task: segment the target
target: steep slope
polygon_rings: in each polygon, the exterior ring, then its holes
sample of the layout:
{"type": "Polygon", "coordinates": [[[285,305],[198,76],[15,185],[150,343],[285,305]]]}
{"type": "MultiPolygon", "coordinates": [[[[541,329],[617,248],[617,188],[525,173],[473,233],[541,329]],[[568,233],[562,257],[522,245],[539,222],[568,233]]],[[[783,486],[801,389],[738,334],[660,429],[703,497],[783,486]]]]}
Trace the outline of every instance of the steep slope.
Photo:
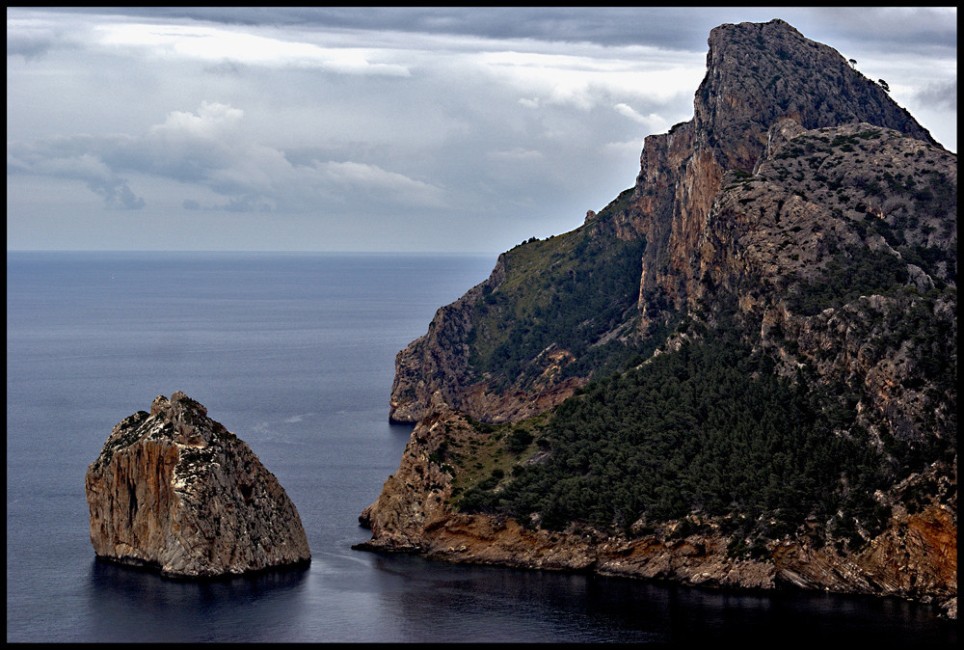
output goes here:
{"type": "Polygon", "coordinates": [[[97,459],[90,465],[84,481],[90,513],[90,539],[97,556],[120,563],[158,568],[164,576],[191,578],[231,575],[291,565],[307,564],[311,557],[306,535],[296,508],[277,479],[242,440],[207,416],[207,409],[178,390],[168,399],[160,395],[152,402],[150,414],[141,410],[116,424],[97,459]]]}
{"type": "Polygon", "coordinates": [[[429,332],[398,354],[391,400],[391,418],[400,422],[415,422],[424,415],[434,393],[438,391],[446,402],[482,420],[504,421],[538,413],[558,404],[584,383],[594,366],[603,365],[625,351],[625,344],[611,341],[621,333],[632,333],[637,319],[640,259],[646,242],[638,237],[623,238],[615,227],[616,217],[627,210],[632,192],[628,190],[597,215],[591,213],[583,226],[572,232],[542,240],[532,239],[501,255],[490,277],[452,304],[439,310],[429,326],[429,332]]]}
{"type": "Polygon", "coordinates": [[[771,125],[784,118],[808,129],[864,122],[892,129],[934,145],[932,137],[903,109],[896,105],[882,88],[853,69],[833,48],[808,40],[782,20],[762,24],[723,25],[710,32],[707,74],[695,95],[693,120],[677,127],[669,135],[647,138],[635,191],[641,205],[638,215],[650,245],[645,261],[640,304],[645,318],[656,318],[666,307],[679,308],[693,287],[692,255],[725,172],[751,173],[766,150],[771,125]]]}
{"type": "Polygon", "coordinates": [[[779,21],[723,26],[710,32],[707,76],[696,93],[693,120],[646,139],[637,183],[575,231],[541,241],[531,240],[502,255],[490,278],[436,314],[427,334],[398,354],[391,417],[417,423],[399,468],[361,519],[374,533],[367,547],[412,550],[451,560],[584,569],[628,575],[673,577],[699,583],[771,586],[780,584],[938,599],[956,608],[956,247],[957,161],[879,87],[852,68],[839,54],[779,21]]]}
{"type": "MultiPolygon", "coordinates": [[[[771,125],[786,118],[807,129],[861,122],[890,128],[932,145],[932,137],[877,84],[862,76],[834,49],[808,40],[782,20],[763,24],[724,25],[710,32],[707,74],[695,96],[693,120],[675,126],[666,134],[646,137],[636,185],[572,233],[542,241],[531,241],[502,255],[489,279],[437,314],[426,335],[398,354],[390,415],[398,422],[417,422],[435,390],[440,390],[448,402],[481,420],[504,421],[532,409],[523,405],[538,403],[550,408],[572,393],[572,387],[593,375],[591,359],[552,381],[545,381],[545,373],[579,358],[565,344],[566,335],[525,336],[529,331],[554,326],[553,314],[533,310],[537,292],[531,287],[522,297],[511,289],[538,276],[564,296],[572,295],[562,284],[571,277],[561,275],[560,257],[571,256],[574,242],[585,237],[625,265],[635,265],[637,310],[626,310],[619,322],[591,327],[581,335],[592,343],[618,341],[644,353],[698,287],[699,241],[725,173],[751,173],[766,150],[771,125]],[[508,339],[499,355],[510,362],[500,367],[487,362],[485,343],[501,336],[508,339]],[[477,315],[493,303],[510,304],[499,311],[500,327],[477,315]],[[516,380],[521,368],[526,370],[522,381],[516,380]],[[525,345],[512,345],[525,337],[525,345]]],[[[609,259],[593,256],[585,260],[579,253],[575,271],[605,268],[609,259]]],[[[592,346],[585,348],[609,359],[634,356],[635,351],[611,349],[603,356],[592,346]]],[[[581,303],[574,299],[563,306],[565,312],[579,312],[581,303]]],[[[626,296],[618,296],[612,303],[623,305],[626,296]]]]}

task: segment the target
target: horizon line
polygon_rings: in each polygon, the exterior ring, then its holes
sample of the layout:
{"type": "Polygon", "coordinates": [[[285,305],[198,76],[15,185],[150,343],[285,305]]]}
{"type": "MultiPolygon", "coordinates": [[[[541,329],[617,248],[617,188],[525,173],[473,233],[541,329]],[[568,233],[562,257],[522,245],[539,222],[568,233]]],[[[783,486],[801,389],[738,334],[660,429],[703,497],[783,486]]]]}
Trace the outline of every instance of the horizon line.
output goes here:
{"type": "Polygon", "coordinates": [[[387,250],[301,250],[279,249],[135,249],[76,249],[8,248],[5,253],[89,253],[93,254],[116,253],[138,253],[191,254],[195,253],[204,254],[222,253],[229,254],[247,253],[252,254],[301,254],[370,255],[474,255],[479,256],[498,255],[505,251],[453,251],[433,250],[411,251],[387,250]]]}

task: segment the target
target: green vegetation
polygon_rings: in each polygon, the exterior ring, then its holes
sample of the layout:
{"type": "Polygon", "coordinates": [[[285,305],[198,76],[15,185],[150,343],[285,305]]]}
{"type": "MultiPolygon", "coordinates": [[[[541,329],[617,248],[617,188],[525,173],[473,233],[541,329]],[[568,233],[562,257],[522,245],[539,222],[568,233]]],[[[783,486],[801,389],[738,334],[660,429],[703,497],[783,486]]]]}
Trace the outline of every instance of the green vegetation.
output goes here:
{"type": "Polygon", "coordinates": [[[472,425],[483,435],[470,439],[467,447],[452,455],[460,469],[454,477],[453,490],[453,499],[464,512],[476,512],[484,510],[492,504],[492,494],[508,475],[518,473],[518,464],[538,451],[541,437],[546,425],[547,413],[510,425],[493,425],[471,420],[472,425]]]}
{"type": "Polygon", "coordinates": [[[633,190],[627,190],[597,216],[596,220],[570,233],[544,240],[530,240],[505,253],[506,279],[496,290],[485,294],[476,306],[475,325],[469,339],[471,365],[480,373],[491,373],[496,386],[503,389],[517,379],[530,380],[542,372],[543,366],[531,362],[550,346],[567,351],[577,358],[577,364],[566,369],[567,373],[584,372],[613,356],[625,355],[625,345],[594,346],[601,337],[635,316],[645,241],[623,241],[610,236],[596,236],[596,229],[606,227],[606,221],[627,206],[633,190]]]}
{"type": "Polygon", "coordinates": [[[863,528],[877,531],[888,514],[877,507],[871,495],[885,480],[882,460],[859,429],[852,427],[853,404],[840,404],[832,394],[811,389],[802,376],[794,383],[773,376],[771,361],[739,342],[735,328],[726,328],[698,343],[686,343],[678,352],[660,355],[633,371],[599,380],[556,410],[535,443],[551,452],[543,462],[516,467],[510,481],[484,481],[468,489],[459,505],[463,511],[501,512],[528,523],[531,513],[538,513],[544,528],[561,529],[572,522],[584,522],[605,529],[626,531],[641,518],[650,523],[680,518],[695,510],[713,516],[733,515],[745,533],[772,539],[800,527],[808,516],[833,523],[834,532],[848,534],[855,516],[863,528]]]}
{"type": "Polygon", "coordinates": [[[909,286],[910,276],[907,263],[917,265],[933,279],[938,290],[944,289],[948,281],[956,281],[956,250],[929,246],[907,244],[902,231],[892,228],[884,220],[868,216],[863,223],[856,222],[862,235],[871,229],[882,235],[887,242],[900,253],[900,257],[882,249],[874,250],[864,247],[850,247],[835,254],[816,277],[795,286],[788,296],[788,307],[798,314],[812,316],[829,307],[837,308],[856,299],[862,295],[874,295],[895,296],[914,289],[909,286]]]}
{"type": "MultiPolygon", "coordinates": [[[[475,372],[489,374],[496,388],[528,383],[546,368],[539,355],[564,350],[573,356],[561,360],[562,374],[591,377],[591,383],[555,410],[533,419],[499,426],[478,424],[480,435],[456,480],[452,504],[463,511],[499,514],[555,531],[580,523],[633,536],[660,522],[677,521],[693,513],[714,517],[733,538],[731,554],[760,554],[766,541],[796,533],[810,535],[816,544],[828,533],[854,547],[881,530],[890,513],[874,499],[875,490],[886,489],[937,460],[950,462],[956,452],[956,320],[946,314],[956,303],[956,253],[951,241],[956,205],[956,181],[939,171],[899,172],[888,159],[868,175],[855,175],[839,163],[873,151],[898,136],[880,128],[851,133],[803,136],[791,141],[776,159],[787,159],[773,168],[780,179],[818,182],[788,189],[817,203],[827,196],[833,218],[864,241],[848,248],[825,223],[815,223],[810,230],[829,233],[822,266],[803,269],[804,280],[781,278],[788,308],[797,315],[814,316],[826,308],[857,304],[843,312],[849,339],[869,363],[892,357],[908,370],[891,397],[929,405],[904,418],[872,411],[881,406],[860,377],[809,376],[803,368],[793,380],[775,375],[776,363],[756,337],[760,325],[738,325],[732,312],[691,327],[679,351],[650,356],[671,332],[686,332],[685,315],[670,311],[670,301],[656,290],[645,295],[654,312],[664,308],[668,319],[641,341],[623,336],[636,326],[641,258],[646,242],[617,240],[609,230],[613,217],[628,209],[630,189],[582,228],[561,236],[524,242],[505,255],[506,280],[477,303],[469,357],[475,372]],[[881,295],[894,300],[856,302],[860,296],[881,295]],[[922,276],[908,265],[918,266],[935,282],[932,290],[922,276]],[[874,429],[874,440],[860,423],[874,429]]],[[[786,335],[783,350],[817,366],[840,358],[843,347],[814,349],[786,335]]],[[[744,185],[739,203],[752,206],[752,175],[736,170],[724,178],[727,190],[744,185]]],[[[801,224],[786,224],[781,249],[793,245],[801,224]]],[[[921,482],[918,507],[938,488],[921,482]]],[[[780,223],[783,198],[777,202],[774,220],[780,223]]]]}
{"type": "Polygon", "coordinates": [[[814,315],[829,307],[839,307],[854,300],[862,295],[892,295],[898,293],[906,284],[909,278],[906,263],[891,253],[881,250],[874,251],[863,247],[853,247],[838,253],[829,260],[819,276],[811,281],[799,283],[788,296],[788,305],[791,310],[802,315],[814,315]]]}

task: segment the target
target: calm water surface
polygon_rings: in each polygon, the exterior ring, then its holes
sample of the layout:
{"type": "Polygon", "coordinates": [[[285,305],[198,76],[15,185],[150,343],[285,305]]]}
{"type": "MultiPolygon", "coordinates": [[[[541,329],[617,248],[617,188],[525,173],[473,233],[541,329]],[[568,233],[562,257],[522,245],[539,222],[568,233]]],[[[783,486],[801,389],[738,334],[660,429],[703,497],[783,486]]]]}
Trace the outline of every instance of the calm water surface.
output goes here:
{"type": "Polygon", "coordinates": [[[289,641],[294,642],[718,642],[728,640],[754,644],[779,640],[915,646],[955,644],[956,625],[937,619],[930,607],[894,600],[793,593],[749,595],[579,575],[446,565],[406,556],[382,556],[349,549],[370,536],[356,520],[397,467],[410,428],[386,423],[395,353],[425,331],[434,311],[488,276],[496,256],[323,255],[315,254],[7,253],[7,642],[289,641]],[[208,407],[209,415],[243,438],[278,478],[299,509],[314,557],[309,568],[208,583],[170,581],[152,573],[95,561],[89,538],[83,475],[118,420],[179,389],[208,407]]]}

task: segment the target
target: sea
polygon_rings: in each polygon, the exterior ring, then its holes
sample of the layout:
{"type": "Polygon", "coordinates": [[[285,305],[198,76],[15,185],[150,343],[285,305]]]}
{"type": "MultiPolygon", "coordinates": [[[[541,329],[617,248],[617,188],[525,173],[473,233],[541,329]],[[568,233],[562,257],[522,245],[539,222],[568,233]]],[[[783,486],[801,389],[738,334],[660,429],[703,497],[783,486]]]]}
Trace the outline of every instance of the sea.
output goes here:
{"type": "Polygon", "coordinates": [[[822,643],[911,647],[953,646],[957,640],[956,623],[940,619],[932,605],[901,600],[794,591],[742,592],[582,574],[446,564],[408,555],[385,555],[351,549],[371,536],[358,523],[358,514],[377,497],[386,478],[396,470],[412,427],[389,424],[388,405],[396,352],[426,331],[434,312],[489,276],[496,255],[143,252],[7,252],[6,639],[8,643],[272,642],[459,643],[629,643],[658,645],[822,643]],[[313,555],[309,567],[213,581],[182,581],[96,559],[90,542],[83,476],[117,422],[178,389],[206,406],[209,416],[242,438],[277,477],[299,510],[313,555]]]}

